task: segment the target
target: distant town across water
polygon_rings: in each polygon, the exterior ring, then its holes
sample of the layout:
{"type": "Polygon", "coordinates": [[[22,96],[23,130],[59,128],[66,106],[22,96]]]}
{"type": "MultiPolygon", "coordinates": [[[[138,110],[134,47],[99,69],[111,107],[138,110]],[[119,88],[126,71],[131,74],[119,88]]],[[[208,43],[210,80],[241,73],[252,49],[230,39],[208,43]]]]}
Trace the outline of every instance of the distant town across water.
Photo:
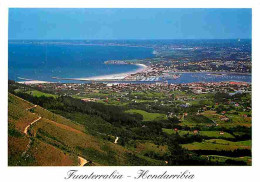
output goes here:
{"type": "Polygon", "coordinates": [[[180,84],[180,83],[203,82],[238,81],[251,83],[251,40],[238,40],[150,40],[136,41],[132,40],[116,41],[32,41],[25,40],[15,41],[9,41],[9,79],[22,82],[31,81],[59,82],[64,83],[86,83],[94,81],[140,83],[146,83],[163,82],[180,84]],[[119,64],[104,64],[109,60],[118,60],[123,62],[119,64]],[[144,65],[146,69],[140,69],[140,65],[144,65]],[[95,79],[98,77],[102,77],[102,79],[95,79]]]}

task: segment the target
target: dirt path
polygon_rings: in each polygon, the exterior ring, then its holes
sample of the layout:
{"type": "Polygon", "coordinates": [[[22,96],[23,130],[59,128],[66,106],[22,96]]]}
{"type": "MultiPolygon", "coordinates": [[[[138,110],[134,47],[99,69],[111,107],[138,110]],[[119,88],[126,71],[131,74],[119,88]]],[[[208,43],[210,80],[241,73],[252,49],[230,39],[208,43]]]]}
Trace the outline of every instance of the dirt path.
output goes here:
{"type": "Polygon", "coordinates": [[[113,142],[116,144],[117,144],[119,137],[116,137],[115,141],[113,142]]]}
{"type": "MultiPolygon", "coordinates": [[[[31,125],[32,127],[32,123],[33,124],[40,120],[41,118],[42,117],[38,117],[37,119],[32,122],[27,126],[26,127],[24,130],[25,135],[28,135],[28,130],[31,125]]],[[[22,157],[24,157],[26,153],[27,153],[31,146],[33,141],[32,141],[31,137],[30,137],[28,145],[26,146],[26,150],[22,153],[22,157]]],[[[28,157],[28,156],[29,155],[25,156],[28,157]]]]}
{"type": "Polygon", "coordinates": [[[42,118],[42,117],[39,116],[37,119],[32,122],[27,126],[25,127],[24,132],[27,136],[28,134],[28,130],[30,126],[31,126],[42,118]]]}
{"type": "MultiPolygon", "coordinates": [[[[41,119],[43,118],[40,116],[28,125],[26,126],[24,130],[24,134],[28,136],[28,130],[33,124],[37,122],[41,119]]],[[[27,152],[28,152],[33,142],[31,138],[32,137],[30,137],[28,145],[26,146],[26,150],[22,153],[22,157],[26,157],[27,159],[28,155],[27,152]]],[[[88,163],[90,162],[88,161],[82,157],[78,156],[79,166],[83,166],[88,163]]],[[[26,109],[28,111],[32,109],[37,107],[37,105],[35,105],[31,107],[26,109]]],[[[66,126],[53,121],[50,121],[57,124],[61,126],[61,125],[66,128],[70,128],[66,126]]],[[[117,137],[115,142],[117,143],[118,137],[117,137]]],[[[29,102],[23,99],[21,100],[23,100],[29,103],[29,102]]],[[[17,97],[20,99],[22,98],[17,97]]],[[[33,114],[35,114],[34,112],[33,114]]]]}
{"type": "Polygon", "coordinates": [[[79,156],[78,155],[79,162],[79,166],[83,166],[89,162],[90,161],[88,161],[85,159],[79,156]]]}
{"type": "Polygon", "coordinates": [[[37,107],[37,105],[35,105],[31,107],[26,109],[27,110],[29,110],[37,107]]]}

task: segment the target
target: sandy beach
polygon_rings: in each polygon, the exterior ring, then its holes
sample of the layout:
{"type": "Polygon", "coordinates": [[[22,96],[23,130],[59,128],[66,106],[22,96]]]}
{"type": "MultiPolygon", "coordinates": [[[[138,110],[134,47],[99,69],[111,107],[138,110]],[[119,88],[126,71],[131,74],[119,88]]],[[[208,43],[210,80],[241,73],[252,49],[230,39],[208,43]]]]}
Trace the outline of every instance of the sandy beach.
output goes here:
{"type": "Polygon", "coordinates": [[[70,80],[74,80],[91,81],[99,81],[103,80],[101,81],[112,80],[121,80],[123,79],[129,75],[144,71],[145,70],[147,69],[147,66],[143,64],[134,64],[137,65],[139,68],[133,71],[129,72],[122,73],[116,74],[105,75],[99,76],[90,77],[82,78],[76,78],[70,80]]]}
{"type": "Polygon", "coordinates": [[[29,85],[36,84],[40,84],[49,83],[53,83],[51,82],[44,81],[34,80],[29,80],[25,81],[20,81],[17,83],[29,85]]]}
{"type": "MultiPolygon", "coordinates": [[[[139,68],[135,70],[134,71],[122,73],[116,74],[104,75],[91,77],[75,78],[66,78],[52,77],[53,79],[68,80],[88,81],[109,81],[122,80],[128,76],[132,74],[133,74],[147,70],[148,67],[146,65],[142,64],[134,64],[139,68]]],[[[23,81],[19,81],[18,83],[29,85],[36,84],[53,83],[53,82],[44,81],[38,80],[33,80],[19,77],[19,79],[25,80],[23,81]]]]}

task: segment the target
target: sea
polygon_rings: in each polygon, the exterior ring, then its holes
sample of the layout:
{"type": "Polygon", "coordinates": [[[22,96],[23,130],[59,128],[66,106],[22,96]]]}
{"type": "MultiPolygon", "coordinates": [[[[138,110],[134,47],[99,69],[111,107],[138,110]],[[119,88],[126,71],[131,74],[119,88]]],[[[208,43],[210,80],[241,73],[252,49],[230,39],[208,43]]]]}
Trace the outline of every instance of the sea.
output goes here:
{"type": "MultiPolygon", "coordinates": [[[[44,41],[15,41],[13,42],[9,42],[8,51],[8,76],[10,80],[20,81],[33,80],[68,83],[68,82],[79,83],[84,83],[84,81],[54,79],[53,77],[64,78],[84,78],[89,77],[123,73],[133,71],[139,68],[138,66],[126,64],[122,65],[114,64],[105,64],[104,62],[108,60],[125,60],[151,58],[155,56],[152,48],[143,47],[108,45],[99,45],[85,44],[74,42],[60,42],[50,41],[52,42],[44,41]]],[[[231,74],[219,76],[220,75],[211,75],[207,73],[182,73],[179,79],[173,80],[168,80],[169,83],[179,83],[202,82],[234,81],[240,81],[251,82],[251,75],[231,74]]]]}

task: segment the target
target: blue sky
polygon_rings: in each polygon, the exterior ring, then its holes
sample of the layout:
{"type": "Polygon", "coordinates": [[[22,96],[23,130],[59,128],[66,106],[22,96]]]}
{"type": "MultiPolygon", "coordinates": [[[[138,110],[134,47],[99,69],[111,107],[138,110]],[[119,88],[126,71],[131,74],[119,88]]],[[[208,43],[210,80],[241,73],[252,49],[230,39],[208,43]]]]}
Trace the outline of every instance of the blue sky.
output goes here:
{"type": "Polygon", "coordinates": [[[252,24],[251,18],[252,14],[251,9],[61,9],[43,9],[36,9],[10,8],[9,11],[9,39],[98,39],[224,39],[251,38],[252,24]]]}

